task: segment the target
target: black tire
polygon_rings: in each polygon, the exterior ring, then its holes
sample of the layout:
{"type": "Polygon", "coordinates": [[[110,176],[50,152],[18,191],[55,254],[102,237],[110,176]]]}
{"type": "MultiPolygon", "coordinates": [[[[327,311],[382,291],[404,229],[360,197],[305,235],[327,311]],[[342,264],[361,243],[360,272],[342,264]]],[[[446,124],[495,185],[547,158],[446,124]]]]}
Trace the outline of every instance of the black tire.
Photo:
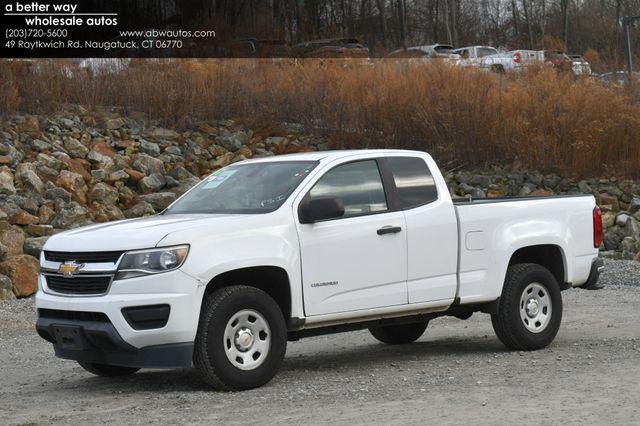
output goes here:
{"type": "Polygon", "coordinates": [[[137,372],[140,368],[118,366],[95,363],[82,362],[78,361],[78,364],[84,369],[92,374],[104,377],[117,377],[131,375],[137,372]]]}
{"type": "Polygon", "coordinates": [[[267,293],[254,287],[242,286],[229,286],[215,291],[205,296],[202,306],[197,334],[195,341],[193,363],[203,381],[219,390],[244,390],[259,387],[270,381],[278,371],[285,355],[287,342],[287,328],[282,312],[276,302],[267,293]],[[262,315],[270,330],[270,347],[261,364],[252,370],[243,370],[232,364],[226,354],[225,330],[232,317],[243,310],[252,310],[262,315]]]}
{"type": "MultiPolygon", "coordinates": [[[[513,350],[535,350],[547,347],[554,339],[560,327],[563,307],[560,288],[554,276],[549,270],[538,264],[517,264],[510,267],[507,272],[502,294],[498,306],[497,313],[491,315],[492,325],[497,336],[504,345],[513,350]],[[543,328],[536,332],[530,330],[521,315],[522,298],[528,297],[523,294],[530,285],[542,285],[543,295],[545,289],[550,301],[549,305],[551,310],[543,328]]],[[[526,317],[527,322],[531,321],[531,328],[541,324],[536,319],[532,320],[526,317]]],[[[543,306],[535,304],[536,311],[540,310],[537,306],[543,306]]],[[[522,315],[528,314],[526,309],[522,315]]],[[[544,308],[540,311],[544,313],[544,308]]]]}
{"type": "Polygon", "coordinates": [[[397,344],[407,344],[413,342],[422,336],[428,325],[428,321],[415,323],[383,326],[369,327],[369,330],[373,337],[383,343],[394,345],[397,344]]]}

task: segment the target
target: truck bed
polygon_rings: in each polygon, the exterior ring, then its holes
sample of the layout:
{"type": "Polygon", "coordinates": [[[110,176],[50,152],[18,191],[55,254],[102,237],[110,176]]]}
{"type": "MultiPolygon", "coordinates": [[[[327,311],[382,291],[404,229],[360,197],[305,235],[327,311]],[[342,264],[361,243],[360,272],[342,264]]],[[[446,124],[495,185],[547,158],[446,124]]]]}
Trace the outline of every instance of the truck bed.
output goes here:
{"type": "Polygon", "coordinates": [[[539,197],[510,197],[454,200],[454,206],[459,222],[459,276],[458,295],[461,303],[485,302],[489,298],[496,298],[500,296],[509,261],[520,248],[535,246],[544,246],[561,252],[564,264],[561,284],[576,286],[584,283],[588,278],[592,262],[599,250],[594,248],[593,213],[596,204],[593,196],[577,195],[555,195],[539,197]]]}

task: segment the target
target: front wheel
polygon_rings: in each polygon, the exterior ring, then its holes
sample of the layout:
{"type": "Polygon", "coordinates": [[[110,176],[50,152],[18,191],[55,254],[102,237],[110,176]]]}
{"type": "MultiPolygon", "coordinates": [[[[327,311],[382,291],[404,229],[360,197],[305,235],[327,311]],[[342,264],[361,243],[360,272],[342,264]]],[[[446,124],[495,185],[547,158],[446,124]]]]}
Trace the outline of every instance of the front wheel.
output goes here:
{"type": "Polygon", "coordinates": [[[421,337],[428,325],[428,321],[424,321],[417,323],[370,327],[369,330],[373,337],[382,342],[388,344],[406,344],[411,343],[421,337]]]}
{"type": "Polygon", "coordinates": [[[117,377],[129,375],[133,374],[139,370],[139,368],[129,367],[125,367],[103,364],[96,363],[82,362],[78,361],[78,364],[84,369],[92,374],[104,377],[117,377]]]}
{"type": "Polygon", "coordinates": [[[503,290],[499,303],[497,313],[491,315],[492,324],[495,332],[500,341],[510,349],[519,350],[535,350],[547,347],[554,339],[559,329],[561,323],[563,306],[560,288],[555,278],[550,271],[538,264],[517,264],[510,267],[507,272],[503,290]]]}
{"type": "Polygon", "coordinates": [[[193,362],[202,379],[216,389],[225,390],[244,390],[261,386],[270,381],[278,371],[286,351],[287,337],[286,324],[279,306],[268,294],[254,287],[242,286],[229,286],[204,296],[198,329],[195,341],[193,362]]]}

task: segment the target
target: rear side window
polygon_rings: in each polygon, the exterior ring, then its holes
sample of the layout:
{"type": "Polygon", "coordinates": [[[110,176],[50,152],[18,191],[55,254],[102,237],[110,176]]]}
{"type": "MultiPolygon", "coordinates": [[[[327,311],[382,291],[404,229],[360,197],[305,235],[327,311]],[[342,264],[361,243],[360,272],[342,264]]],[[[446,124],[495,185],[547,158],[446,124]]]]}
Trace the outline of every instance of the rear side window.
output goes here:
{"type": "Polygon", "coordinates": [[[334,197],[339,199],[343,202],[345,210],[344,217],[358,216],[386,211],[387,207],[386,197],[376,160],[367,160],[340,165],[329,171],[317,182],[308,195],[309,199],[328,197],[334,197]]]}
{"type": "Polygon", "coordinates": [[[414,157],[388,157],[386,160],[393,177],[397,191],[399,203],[402,209],[408,209],[427,204],[438,199],[436,186],[432,175],[426,163],[423,159],[414,157]]]}

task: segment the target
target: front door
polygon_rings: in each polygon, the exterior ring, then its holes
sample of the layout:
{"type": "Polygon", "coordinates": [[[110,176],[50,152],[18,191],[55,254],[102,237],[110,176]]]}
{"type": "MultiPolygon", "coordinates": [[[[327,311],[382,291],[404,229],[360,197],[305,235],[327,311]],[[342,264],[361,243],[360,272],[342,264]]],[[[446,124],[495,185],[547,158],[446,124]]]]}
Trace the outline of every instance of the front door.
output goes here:
{"type": "Polygon", "coordinates": [[[305,197],[335,197],[341,200],[345,208],[343,217],[309,224],[297,224],[301,249],[303,288],[306,315],[311,316],[406,304],[407,300],[407,235],[403,212],[390,210],[377,161],[371,159],[342,164],[335,167],[322,176],[305,197]]]}

